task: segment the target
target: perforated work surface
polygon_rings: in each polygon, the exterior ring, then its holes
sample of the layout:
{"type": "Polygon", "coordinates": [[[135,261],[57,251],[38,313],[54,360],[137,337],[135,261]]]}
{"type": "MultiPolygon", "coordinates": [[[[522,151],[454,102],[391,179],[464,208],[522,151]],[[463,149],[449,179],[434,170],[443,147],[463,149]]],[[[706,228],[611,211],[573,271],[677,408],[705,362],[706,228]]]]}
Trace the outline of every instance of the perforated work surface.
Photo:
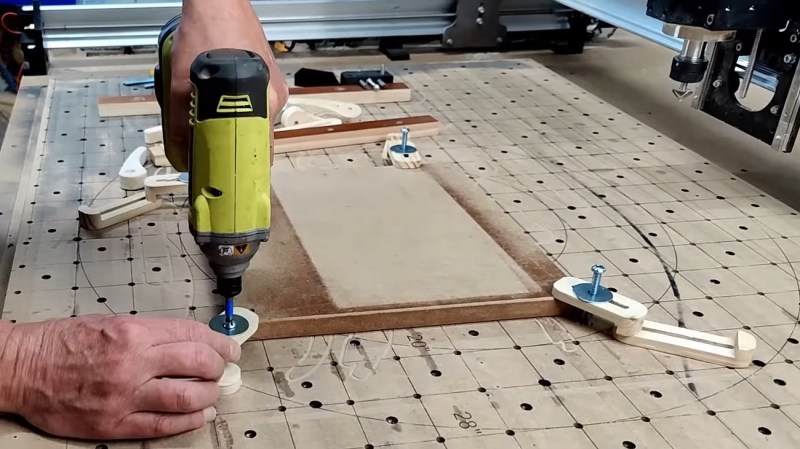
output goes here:
{"type": "MultiPolygon", "coordinates": [[[[757,361],[748,369],[732,370],[624,345],[591,328],[560,318],[466,325],[315,338],[246,343],[243,363],[245,388],[220,401],[216,424],[181,437],[149,443],[149,447],[324,448],[623,448],[787,448],[800,446],[800,372],[793,362],[800,359],[796,265],[800,260],[800,220],[794,211],[534,62],[496,62],[386,66],[415,90],[411,103],[366,106],[364,118],[385,118],[409,114],[433,114],[445,124],[439,137],[414,139],[428,163],[457,164],[520,224],[520,238],[534,238],[568,274],[586,278],[591,264],[602,263],[610,270],[604,284],[649,306],[651,320],[727,335],[745,327],[758,337],[757,361]]],[[[163,210],[97,234],[78,229],[77,204],[123,197],[114,177],[126,154],[142,143],[142,129],[157,124],[156,117],[100,121],[97,116],[96,97],[128,93],[118,80],[85,82],[56,81],[43,148],[36,158],[19,241],[3,318],[23,321],[90,313],[163,314],[206,320],[218,311],[207,269],[187,230],[182,197],[163,210]]],[[[380,144],[277,157],[274,170],[316,170],[380,164],[380,144]]],[[[64,447],[64,441],[31,435],[11,423],[1,423],[1,447],[64,447]]],[[[95,447],[95,443],[69,443],[68,447],[95,447]]],[[[108,448],[140,446],[109,442],[108,448]]]]}

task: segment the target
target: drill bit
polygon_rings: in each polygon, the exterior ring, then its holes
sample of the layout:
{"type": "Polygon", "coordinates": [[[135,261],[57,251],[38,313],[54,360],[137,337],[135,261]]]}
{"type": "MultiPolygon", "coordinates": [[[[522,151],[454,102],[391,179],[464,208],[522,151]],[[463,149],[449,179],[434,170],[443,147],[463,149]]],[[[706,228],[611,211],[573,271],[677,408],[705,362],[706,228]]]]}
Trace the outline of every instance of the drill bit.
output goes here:
{"type": "Polygon", "coordinates": [[[225,320],[223,326],[227,329],[233,329],[237,326],[234,320],[234,303],[233,298],[225,298],[225,320]]]}

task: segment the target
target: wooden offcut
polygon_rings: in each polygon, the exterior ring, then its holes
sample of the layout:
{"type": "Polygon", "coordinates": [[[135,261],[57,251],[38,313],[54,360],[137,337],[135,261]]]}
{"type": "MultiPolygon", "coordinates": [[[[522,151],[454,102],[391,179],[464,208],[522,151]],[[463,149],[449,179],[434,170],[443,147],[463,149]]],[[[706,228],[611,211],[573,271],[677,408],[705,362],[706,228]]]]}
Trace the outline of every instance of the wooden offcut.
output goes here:
{"type": "Polygon", "coordinates": [[[394,166],[350,169],[275,173],[272,232],[270,241],[262,245],[245,274],[243,295],[237,300],[239,305],[254,309],[261,321],[254,339],[263,339],[341,333],[559,315],[561,307],[550,295],[551,284],[563,275],[531,239],[524,239],[491,222],[491,217],[476,217],[461,205],[463,197],[493,203],[477,186],[459,192],[460,199],[452,197],[436,178],[440,176],[464,177],[463,173],[437,174],[435,178],[426,170],[398,170],[394,166]],[[535,270],[527,260],[518,260],[499,243],[515,237],[536,262],[535,270]]]}
{"type": "MultiPolygon", "coordinates": [[[[402,102],[411,101],[411,89],[403,83],[391,83],[377,91],[364,89],[360,86],[349,86],[311,87],[307,88],[299,87],[293,87],[289,89],[289,98],[298,97],[339,101],[360,104],[368,104],[402,102]]],[[[107,96],[98,98],[98,112],[100,117],[105,118],[151,115],[159,115],[161,111],[155,95],[142,95],[138,96],[107,96]]]]}

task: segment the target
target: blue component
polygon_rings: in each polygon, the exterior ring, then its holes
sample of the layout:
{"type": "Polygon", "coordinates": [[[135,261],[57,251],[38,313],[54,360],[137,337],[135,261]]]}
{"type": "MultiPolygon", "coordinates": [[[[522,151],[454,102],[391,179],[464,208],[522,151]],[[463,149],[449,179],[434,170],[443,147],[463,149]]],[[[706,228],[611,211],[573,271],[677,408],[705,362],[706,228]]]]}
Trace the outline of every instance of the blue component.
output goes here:
{"type": "Polygon", "coordinates": [[[143,78],[126,80],[123,83],[124,86],[139,86],[146,85],[154,83],[154,78],[152,77],[145,77],[147,78],[143,78]]]}
{"type": "Polygon", "coordinates": [[[581,283],[573,287],[573,291],[578,299],[586,302],[595,303],[610,302],[613,297],[613,293],[605,287],[597,285],[597,286],[590,283],[581,283]]]}
{"type": "Polygon", "coordinates": [[[227,320],[231,320],[233,319],[234,309],[234,300],[231,298],[226,298],[225,303],[225,315],[227,320]]]}

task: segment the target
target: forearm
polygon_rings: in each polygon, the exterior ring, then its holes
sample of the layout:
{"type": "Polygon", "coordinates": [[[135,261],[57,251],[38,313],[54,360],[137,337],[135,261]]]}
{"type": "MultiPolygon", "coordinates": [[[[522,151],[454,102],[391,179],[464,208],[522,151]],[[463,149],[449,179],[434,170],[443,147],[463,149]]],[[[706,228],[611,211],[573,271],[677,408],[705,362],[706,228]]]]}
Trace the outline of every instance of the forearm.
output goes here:
{"type": "Polygon", "coordinates": [[[16,348],[17,344],[12,337],[12,330],[13,324],[6,322],[0,321],[0,412],[11,413],[16,413],[16,407],[14,398],[17,396],[15,392],[15,383],[14,374],[17,363],[17,356],[18,352],[16,348]]]}

